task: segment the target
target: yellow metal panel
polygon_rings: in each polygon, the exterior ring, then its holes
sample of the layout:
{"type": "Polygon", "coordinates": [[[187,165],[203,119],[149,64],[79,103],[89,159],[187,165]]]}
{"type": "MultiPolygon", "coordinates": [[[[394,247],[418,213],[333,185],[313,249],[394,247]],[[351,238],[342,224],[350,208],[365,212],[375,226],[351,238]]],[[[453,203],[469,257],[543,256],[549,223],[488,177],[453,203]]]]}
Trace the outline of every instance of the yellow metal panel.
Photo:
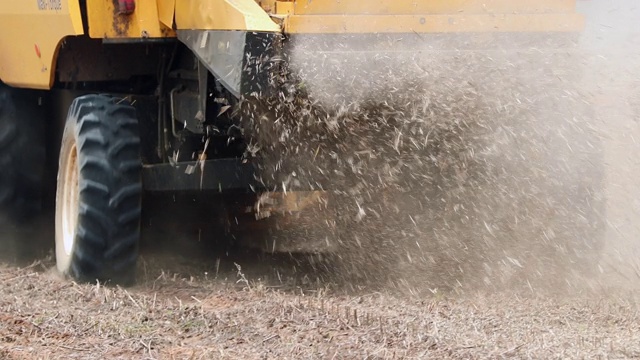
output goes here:
{"type": "Polygon", "coordinates": [[[474,15],[323,15],[297,15],[288,17],[285,22],[285,33],[412,33],[481,32],[569,32],[582,30],[584,23],[584,18],[577,14],[536,14],[520,15],[516,14],[486,15],[479,15],[474,15]]]}
{"type": "Polygon", "coordinates": [[[193,29],[202,30],[240,30],[270,32],[280,32],[281,29],[258,4],[255,0],[181,0],[176,2],[175,20],[177,28],[183,30],[193,29]]]}
{"type": "Polygon", "coordinates": [[[175,0],[157,0],[159,19],[162,24],[169,28],[173,27],[175,8],[175,0]]]}
{"type": "Polygon", "coordinates": [[[158,7],[156,1],[158,0],[136,0],[136,6],[135,11],[131,14],[118,14],[117,10],[113,6],[118,2],[111,0],[87,0],[87,15],[89,27],[89,37],[96,38],[114,39],[121,38],[151,38],[170,37],[175,36],[174,32],[169,28],[160,23],[158,7]]]}
{"type": "Polygon", "coordinates": [[[11,86],[44,89],[48,89],[52,85],[55,63],[55,58],[60,42],[65,36],[83,34],[81,17],[78,0],[25,1],[7,0],[0,0],[0,20],[3,30],[0,34],[0,79],[11,86]]]}
{"type": "Polygon", "coordinates": [[[337,15],[342,14],[365,15],[387,15],[394,14],[399,15],[428,14],[489,13],[557,13],[562,12],[566,13],[575,11],[576,0],[484,0],[480,1],[474,0],[345,0],[295,0],[295,13],[300,15],[307,14],[332,14],[337,15]]]}
{"type": "Polygon", "coordinates": [[[277,1],[276,4],[275,9],[276,9],[275,13],[278,15],[289,15],[294,14],[294,3],[289,1],[277,1]]]}

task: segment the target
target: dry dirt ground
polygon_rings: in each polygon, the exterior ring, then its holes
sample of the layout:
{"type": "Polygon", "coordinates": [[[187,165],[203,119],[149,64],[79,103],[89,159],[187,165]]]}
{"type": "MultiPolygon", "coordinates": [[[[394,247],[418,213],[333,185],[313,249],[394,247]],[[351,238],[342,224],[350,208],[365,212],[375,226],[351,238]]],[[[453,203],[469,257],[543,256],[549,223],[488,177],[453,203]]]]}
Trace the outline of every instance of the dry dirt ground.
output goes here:
{"type": "MultiPolygon", "coordinates": [[[[0,267],[0,359],[405,359],[594,358],[611,359],[640,358],[640,317],[637,292],[597,280],[592,288],[561,295],[537,289],[451,292],[443,291],[409,292],[390,287],[373,287],[329,280],[307,258],[287,256],[275,257],[251,253],[231,253],[221,258],[195,238],[178,246],[143,246],[137,286],[127,289],[96,284],[78,284],[58,276],[52,257],[47,252],[27,253],[3,248],[4,263],[0,267]]],[[[34,231],[13,234],[13,240],[33,241],[34,231]]],[[[144,244],[158,239],[148,234],[144,244]]],[[[5,227],[4,238],[10,238],[5,227]]]]}
{"type": "Polygon", "coordinates": [[[325,358],[329,359],[460,358],[640,358],[640,318],[636,300],[628,295],[606,294],[557,298],[531,294],[500,293],[459,296],[436,295],[419,298],[397,296],[384,291],[346,295],[337,295],[322,288],[271,287],[244,277],[241,272],[226,279],[214,279],[159,271],[148,274],[149,280],[131,289],[113,288],[97,285],[81,285],[60,279],[51,268],[51,261],[46,259],[25,267],[1,266],[0,271],[0,357],[7,359],[94,359],[98,358],[233,359],[325,358]]]}
{"type": "Polygon", "coordinates": [[[99,285],[81,285],[61,279],[53,272],[50,258],[24,267],[2,265],[0,269],[0,359],[94,359],[98,358],[201,359],[290,359],[313,358],[323,359],[480,358],[596,358],[616,359],[640,357],[640,317],[635,296],[628,294],[606,294],[557,298],[539,294],[481,293],[453,296],[436,294],[419,298],[398,296],[385,291],[338,294],[324,288],[269,286],[229,270],[227,279],[211,279],[199,274],[192,276],[161,271],[146,274],[150,279],[130,289],[112,288],[99,285]]]}

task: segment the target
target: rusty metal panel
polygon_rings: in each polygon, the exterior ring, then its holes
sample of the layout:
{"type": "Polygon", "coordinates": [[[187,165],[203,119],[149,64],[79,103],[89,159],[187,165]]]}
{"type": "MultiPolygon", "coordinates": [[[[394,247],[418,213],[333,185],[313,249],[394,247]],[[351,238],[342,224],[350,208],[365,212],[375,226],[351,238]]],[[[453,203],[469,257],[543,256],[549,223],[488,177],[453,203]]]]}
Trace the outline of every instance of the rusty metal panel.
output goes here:
{"type": "Polygon", "coordinates": [[[119,13],[116,0],[89,0],[87,3],[87,15],[89,30],[89,36],[93,38],[114,39],[143,38],[151,38],[174,37],[175,35],[172,29],[161,23],[160,18],[157,0],[136,0],[136,6],[132,14],[119,13]]]}
{"type": "Polygon", "coordinates": [[[256,0],[257,3],[268,13],[275,13],[276,5],[277,0],[256,0]]]}
{"type": "Polygon", "coordinates": [[[61,41],[65,36],[83,34],[83,28],[79,0],[26,1],[5,0],[0,0],[0,23],[3,29],[0,33],[0,77],[3,82],[13,86],[29,88],[48,89],[52,85],[55,65],[55,58],[61,41]]]}

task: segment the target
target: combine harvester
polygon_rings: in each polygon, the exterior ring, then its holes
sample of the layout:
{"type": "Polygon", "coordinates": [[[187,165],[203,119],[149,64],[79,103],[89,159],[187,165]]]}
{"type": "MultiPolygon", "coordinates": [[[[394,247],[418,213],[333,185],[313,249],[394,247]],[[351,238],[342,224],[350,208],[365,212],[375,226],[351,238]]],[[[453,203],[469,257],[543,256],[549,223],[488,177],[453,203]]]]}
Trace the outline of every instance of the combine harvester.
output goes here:
{"type": "MultiPolygon", "coordinates": [[[[374,56],[377,60],[393,57],[395,52],[414,53],[431,40],[464,39],[468,46],[482,47],[488,40],[498,45],[503,34],[575,34],[582,30],[584,19],[575,12],[575,0],[424,0],[263,0],[0,0],[0,205],[22,223],[35,213],[47,182],[57,170],[55,240],[58,271],[80,281],[108,281],[126,284],[134,280],[141,226],[141,197],[143,192],[208,191],[253,194],[253,203],[267,192],[270,200],[262,203],[278,212],[296,211],[319,200],[320,195],[301,185],[296,193],[256,173],[246,135],[253,132],[241,118],[251,106],[239,111],[235,108],[244,101],[271,99],[265,103],[277,102],[286,83],[281,82],[282,74],[293,72],[303,75],[312,71],[304,68],[306,61],[314,60],[314,78],[332,76],[331,63],[340,63],[354,55],[362,64],[374,56]],[[296,57],[307,58],[295,65],[296,57]]],[[[341,94],[329,94],[328,102],[341,94]]]]}

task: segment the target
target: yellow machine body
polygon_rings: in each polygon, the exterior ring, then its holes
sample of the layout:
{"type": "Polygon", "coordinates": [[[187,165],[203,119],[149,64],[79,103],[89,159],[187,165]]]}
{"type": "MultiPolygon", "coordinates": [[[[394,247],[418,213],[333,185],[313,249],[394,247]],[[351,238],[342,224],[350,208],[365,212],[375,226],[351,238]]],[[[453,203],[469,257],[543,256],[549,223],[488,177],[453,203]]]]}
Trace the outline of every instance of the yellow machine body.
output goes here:
{"type": "Polygon", "coordinates": [[[276,9],[281,9],[287,16],[285,22],[285,30],[290,33],[434,33],[461,32],[554,32],[575,31],[583,27],[583,17],[575,13],[575,0],[496,0],[480,1],[458,0],[422,1],[410,0],[336,1],[307,1],[303,0],[290,2],[276,1],[276,9]]]}
{"type": "Polygon", "coordinates": [[[0,71],[0,81],[15,86],[31,88],[48,89],[52,83],[56,56],[61,40],[68,36],[84,34],[80,8],[78,0],[62,0],[54,1],[50,0],[28,1],[2,0],[0,4],[0,71]]]}
{"type": "Polygon", "coordinates": [[[57,53],[65,37],[86,34],[93,38],[125,41],[176,36],[175,30],[236,30],[258,32],[282,32],[290,34],[435,33],[519,32],[574,32],[583,29],[584,18],[575,12],[575,0],[438,0],[428,1],[406,0],[293,0],[287,1],[265,0],[135,0],[135,11],[129,14],[119,13],[116,0],[40,0],[26,1],[0,0],[0,81],[18,87],[48,89],[54,83],[57,53]],[[82,10],[86,10],[86,23],[83,23],[82,10]]]}

